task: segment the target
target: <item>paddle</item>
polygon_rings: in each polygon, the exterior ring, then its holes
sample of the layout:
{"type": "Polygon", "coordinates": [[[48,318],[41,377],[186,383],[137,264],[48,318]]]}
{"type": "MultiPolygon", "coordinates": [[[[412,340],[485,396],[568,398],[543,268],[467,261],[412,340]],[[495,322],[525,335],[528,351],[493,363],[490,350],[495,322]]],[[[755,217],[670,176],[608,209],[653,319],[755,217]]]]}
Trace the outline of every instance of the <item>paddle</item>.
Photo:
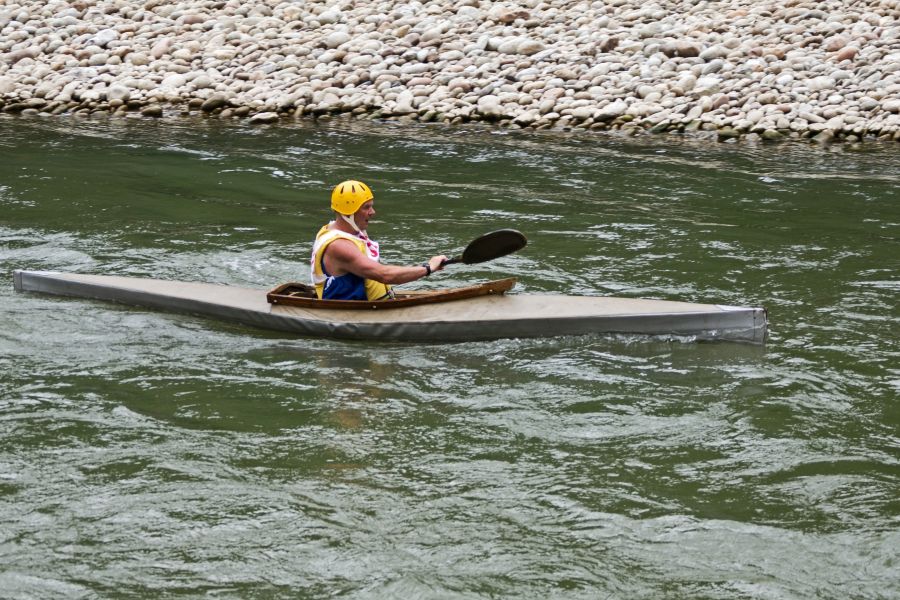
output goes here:
{"type": "Polygon", "coordinates": [[[472,241],[466,248],[461,255],[445,260],[443,265],[456,263],[473,264],[489,261],[518,251],[527,244],[527,239],[521,232],[511,229],[502,229],[485,234],[472,241]]]}

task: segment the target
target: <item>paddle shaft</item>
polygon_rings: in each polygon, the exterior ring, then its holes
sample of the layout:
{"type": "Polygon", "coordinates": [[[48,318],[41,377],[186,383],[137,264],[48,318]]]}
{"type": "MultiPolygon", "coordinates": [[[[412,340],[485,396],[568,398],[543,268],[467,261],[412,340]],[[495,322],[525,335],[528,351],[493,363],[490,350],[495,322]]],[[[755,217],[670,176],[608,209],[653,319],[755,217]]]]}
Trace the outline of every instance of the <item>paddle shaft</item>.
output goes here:
{"type": "Polygon", "coordinates": [[[442,266],[457,263],[473,264],[483,262],[504,256],[520,249],[526,245],[527,241],[524,235],[514,230],[506,229],[488,233],[472,241],[467,247],[462,255],[453,257],[442,262],[442,266]]]}

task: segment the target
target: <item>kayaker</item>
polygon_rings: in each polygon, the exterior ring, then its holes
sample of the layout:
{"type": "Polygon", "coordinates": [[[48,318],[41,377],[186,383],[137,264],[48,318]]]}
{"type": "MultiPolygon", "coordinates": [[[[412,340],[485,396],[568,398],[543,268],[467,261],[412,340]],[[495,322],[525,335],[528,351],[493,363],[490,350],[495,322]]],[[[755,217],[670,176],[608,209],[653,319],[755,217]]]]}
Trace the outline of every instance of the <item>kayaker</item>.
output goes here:
{"type": "Polygon", "coordinates": [[[370,220],[375,214],[373,193],[366,184],[355,180],[347,180],[337,185],[331,193],[331,207],[335,213],[335,219],[320,229],[314,243],[311,259],[311,272],[312,282],[320,299],[375,300],[394,297],[390,286],[416,281],[442,269],[447,256],[437,255],[420,265],[407,267],[386,265],[380,262],[379,244],[368,237],[367,228],[370,220]]]}

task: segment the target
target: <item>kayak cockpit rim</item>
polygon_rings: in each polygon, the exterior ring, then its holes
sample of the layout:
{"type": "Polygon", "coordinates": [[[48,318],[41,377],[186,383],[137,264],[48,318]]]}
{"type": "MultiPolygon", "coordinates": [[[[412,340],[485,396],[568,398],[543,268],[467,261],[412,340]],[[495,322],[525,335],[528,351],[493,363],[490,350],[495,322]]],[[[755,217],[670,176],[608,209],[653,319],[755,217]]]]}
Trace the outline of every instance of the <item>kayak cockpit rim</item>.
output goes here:
{"type": "Polygon", "coordinates": [[[517,278],[506,278],[463,287],[433,290],[414,290],[404,291],[396,290],[396,298],[379,300],[337,300],[319,299],[313,286],[304,283],[292,282],[279,285],[268,292],[266,298],[269,303],[315,309],[363,310],[368,309],[393,309],[454,301],[490,295],[501,295],[512,289],[517,282],[517,278]]]}

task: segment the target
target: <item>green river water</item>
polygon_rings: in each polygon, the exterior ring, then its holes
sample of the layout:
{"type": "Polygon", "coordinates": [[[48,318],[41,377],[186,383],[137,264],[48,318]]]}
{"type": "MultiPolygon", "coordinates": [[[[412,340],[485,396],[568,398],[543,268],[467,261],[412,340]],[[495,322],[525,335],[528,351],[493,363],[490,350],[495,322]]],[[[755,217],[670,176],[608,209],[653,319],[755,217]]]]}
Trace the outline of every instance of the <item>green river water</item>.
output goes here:
{"type": "Polygon", "coordinates": [[[900,155],[895,144],[831,149],[801,145],[745,146],[654,137],[631,139],[595,135],[341,122],[255,127],[206,121],[88,120],[3,117],[0,125],[0,598],[610,598],[759,599],[900,597],[900,155]],[[422,283],[433,288],[516,275],[519,291],[657,298],[767,307],[771,329],[765,346],[619,335],[421,345],[304,339],[209,319],[92,301],[13,292],[12,270],[37,269],[191,280],[267,288],[287,280],[307,280],[310,240],[328,217],[329,187],[352,176],[374,188],[378,215],[369,230],[390,263],[415,264],[436,253],[456,253],[483,231],[514,226],[531,240],[522,252],[484,265],[452,267],[422,283]]]}

